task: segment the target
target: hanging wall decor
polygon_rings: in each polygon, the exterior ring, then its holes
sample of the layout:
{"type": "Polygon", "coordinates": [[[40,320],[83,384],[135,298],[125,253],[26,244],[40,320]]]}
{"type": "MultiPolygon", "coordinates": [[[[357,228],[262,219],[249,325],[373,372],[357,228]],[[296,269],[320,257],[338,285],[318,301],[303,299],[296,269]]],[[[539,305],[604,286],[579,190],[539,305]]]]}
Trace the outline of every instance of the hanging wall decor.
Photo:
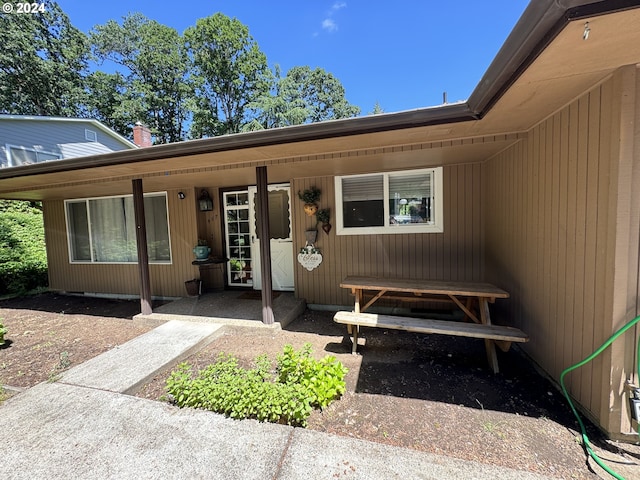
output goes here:
{"type": "Polygon", "coordinates": [[[324,208],[317,211],[316,216],[319,223],[322,223],[322,230],[328,235],[332,227],[330,223],[330,208],[324,208]]]}
{"type": "Polygon", "coordinates": [[[311,245],[307,245],[301,249],[297,257],[298,261],[306,270],[311,271],[318,267],[322,262],[322,256],[319,250],[315,246],[311,245]]]}
{"type": "Polygon", "coordinates": [[[313,186],[308,189],[306,189],[302,192],[299,191],[298,194],[299,198],[305,202],[304,206],[304,210],[307,216],[312,216],[316,213],[318,209],[317,202],[319,200],[321,191],[314,186],[313,186]]]}

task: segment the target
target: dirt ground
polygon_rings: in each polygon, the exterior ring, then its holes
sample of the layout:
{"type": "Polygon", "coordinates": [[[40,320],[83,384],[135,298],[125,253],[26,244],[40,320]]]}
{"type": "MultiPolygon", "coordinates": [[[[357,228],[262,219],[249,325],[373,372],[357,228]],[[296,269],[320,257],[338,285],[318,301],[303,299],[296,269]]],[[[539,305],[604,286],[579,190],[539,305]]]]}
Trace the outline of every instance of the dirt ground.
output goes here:
{"type": "MultiPolygon", "coordinates": [[[[334,355],[349,368],[346,394],[323,411],[313,412],[308,428],[330,433],[539,473],[553,478],[572,479],[611,478],[584,455],[576,422],[565,400],[555,386],[538,374],[528,361],[514,349],[507,353],[499,352],[500,374],[492,374],[487,365],[483,341],[473,339],[370,329],[363,332],[357,356],[352,355],[344,327],[333,323],[331,313],[308,311],[282,331],[258,329],[237,329],[222,336],[188,360],[195,366],[202,367],[214,361],[220,353],[231,353],[248,365],[259,353],[267,353],[273,360],[286,343],[300,349],[305,343],[312,343],[315,356],[334,355]]],[[[8,330],[6,346],[0,348],[0,383],[10,395],[43,381],[55,381],[61,372],[151,329],[130,320],[139,310],[139,302],[63,296],[51,293],[0,302],[0,317],[8,330]]],[[[640,446],[605,440],[587,421],[589,438],[602,458],[626,479],[640,478],[640,446]]],[[[138,396],[156,400],[163,394],[167,371],[160,374],[138,392],[138,396]]]]}

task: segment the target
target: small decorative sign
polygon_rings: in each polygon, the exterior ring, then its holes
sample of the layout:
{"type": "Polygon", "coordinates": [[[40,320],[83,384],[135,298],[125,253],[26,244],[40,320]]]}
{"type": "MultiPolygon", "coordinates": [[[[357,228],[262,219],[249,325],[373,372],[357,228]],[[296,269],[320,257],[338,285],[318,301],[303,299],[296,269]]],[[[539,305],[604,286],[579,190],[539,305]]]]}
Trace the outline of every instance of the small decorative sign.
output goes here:
{"type": "Polygon", "coordinates": [[[322,256],[319,250],[315,246],[311,245],[307,245],[301,249],[297,257],[298,261],[303,267],[309,271],[312,271],[320,265],[322,261],[322,256]]]}

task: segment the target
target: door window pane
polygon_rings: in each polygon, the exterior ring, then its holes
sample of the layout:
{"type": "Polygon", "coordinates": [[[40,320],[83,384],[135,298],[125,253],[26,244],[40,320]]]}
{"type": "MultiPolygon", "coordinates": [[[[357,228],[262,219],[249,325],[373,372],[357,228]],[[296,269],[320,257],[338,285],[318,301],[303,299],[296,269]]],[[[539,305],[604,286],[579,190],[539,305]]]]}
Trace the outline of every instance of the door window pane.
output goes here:
{"type": "Polygon", "coordinates": [[[248,192],[225,192],[223,195],[223,201],[225,208],[225,225],[227,249],[227,257],[229,258],[228,271],[228,281],[229,285],[248,286],[252,285],[252,266],[251,251],[249,229],[249,217],[248,192]]]}
{"type": "MultiPolygon", "coordinates": [[[[268,192],[269,212],[269,233],[271,239],[278,239],[285,240],[291,238],[291,233],[289,207],[289,194],[288,190],[273,190],[268,192]]],[[[256,236],[260,239],[260,229],[258,225],[261,220],[258,216],[256,219],[256,236]]],[[[256,213],[259,211],[259,203],[256,193],[254,197],[256,213]]]]}

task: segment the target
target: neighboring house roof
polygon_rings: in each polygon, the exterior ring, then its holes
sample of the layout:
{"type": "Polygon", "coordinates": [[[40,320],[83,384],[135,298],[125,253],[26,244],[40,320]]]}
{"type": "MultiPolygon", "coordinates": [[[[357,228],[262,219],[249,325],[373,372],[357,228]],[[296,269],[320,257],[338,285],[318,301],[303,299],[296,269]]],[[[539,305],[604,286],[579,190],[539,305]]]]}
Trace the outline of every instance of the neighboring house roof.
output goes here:
{"type": "Polygon", "coordinates": [[[94,119],[86,118],[72,118],[64,117],[42,116],[20,115],[0,114],[0,121],[7,120],[16,121],[39,122],[48,122],[81,123],[99,130],[110,137],[119,142],[129,149],[136,149],[139,147],[126,138],[100,122],[94,119]]]}
{"type": "MultiPolygon", "coordinates": [[[[449,161],[481,161],[502,150],[534,125],[575,98],[576,94],[585,91],[603,80],[620,66],[640,64],[640,50],[622,47],[640,45],[640,0],[609,0],[596,2],[581,0],[535,0],[527,8],[467,102],[400,112],[345,119],[154,146],[147,148],[5,169],[0,172],[0,196],[15,198],[44,197],[43,187],[64,182],[70,171],[82,182],[103,181],[108,177],[120,179],[134,174],[151,177],[150,188],[166,188],[191,179],[197,184],[206,180],[197,176],[197,169],[210,168],[247,167],[299,157],[321,154],[335,157],[323,160],[324,166],[340,173],[345,167],[340,156],[341,152],[425,143],[442,144],[441,153],[421,153],[421,162],[445,164],[449,161]],[[171,177],[179,170],[192,169],[194,177],[171,177]],[[583,39],[586,21],[590,22],[591,35],[587,40],[583,39]],[[481,139],[477,142],[466,142],[470,139],[481,139]]],[[[277,166],[269,170],[278,175],[277,166]]]]}

